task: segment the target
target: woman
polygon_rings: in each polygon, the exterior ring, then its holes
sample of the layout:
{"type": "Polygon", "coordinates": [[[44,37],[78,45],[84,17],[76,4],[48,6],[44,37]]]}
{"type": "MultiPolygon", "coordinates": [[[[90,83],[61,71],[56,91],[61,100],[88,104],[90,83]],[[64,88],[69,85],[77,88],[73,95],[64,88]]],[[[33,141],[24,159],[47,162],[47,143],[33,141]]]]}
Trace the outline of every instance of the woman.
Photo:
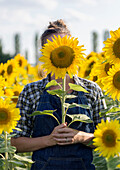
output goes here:
{"type": "MultiPolygon", "coordinates": [[[[69,92],[77,96],[76,98],[65,101],[71,103],[86,104],[90,106],[90,109],[85,109],[78,107],[68,109],[68,114],[85,114],[90,117],[93,121],[93,123],[88,123],[76,122],[67,127],[67,123],[71,122],[70,118],[66,117],[66,123],[58,125],[55,119],[49,116],[45,115],[30,117],[29,115],[36,110],[42,111],[45,110],[57,110],[53,113],[58,119],[61,123],[61,105],[60,100],[57,96],[48,94],[45,88],[46,84],[51,80],[55,79],[55,75],[51,77],[51,73],[45,79],[35,82],[29,84],[25,86],[25,87],[19,96],[17,107],[20,108],[21,118],[16,127],[21,128],[22,131],[15,131],[16,135],[15,137],[11,139],[11,144],[15,146],[18,152],[33,152],[32,158],[34,162],[31,168],[36,170],[41,169],[62,170],[60,169],[68,170],[79,169],[83,170],[85,169],[92,170],[96,169],[92,163],[93,156],[92,151],[93,146],[87,146],[88,144],[94,137],[93,133],[96,125],[101,121],[99,114],[100,110],[106,107],[104,99],[101,99],[101,96],[103,96],[102,92],[99,86],[95,83],[85,79],[77,77],[76,75],[71,79],[67,73],[66,76],[66,90],[70,89],[68,83],[74,83],[80,85],[86,89],[90,93],[71,91],[69,92]]],[[[41,37],[42,46],[47,43],[47,39],[52,41],[52,37],[60,35],[62,38],[66,35],[70,36],[70,32],[65,24],[62,19],[57,21],[51,22],[41,37]]],[[[53,86],[49,88],[52,90],[58,88],[57,86],[53,86]]],[[[61,82],[63,79],[57,79],[56,82],[61,82]]]]}

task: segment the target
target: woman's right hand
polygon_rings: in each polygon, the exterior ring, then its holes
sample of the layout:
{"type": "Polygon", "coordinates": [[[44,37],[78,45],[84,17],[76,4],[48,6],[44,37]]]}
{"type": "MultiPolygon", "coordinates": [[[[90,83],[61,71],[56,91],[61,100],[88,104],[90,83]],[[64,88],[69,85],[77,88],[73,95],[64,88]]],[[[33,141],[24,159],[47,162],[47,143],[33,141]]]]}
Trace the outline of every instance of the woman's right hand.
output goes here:
{"type": "MultiPolygon", "coordinates": [[[[57,139],[56,141],[54,136],[58,134],[59,135],[60,134],[59,129],[63,129],[64,128],[67,126],[67,123],[63,123],[55,127],[53,131],[52,132],[48,137],[49,146],[52,146],[57,144],[58,143],[57,139]]],[[[61,140],[64,140],[62,138],[61,136],[61,140]]]]}

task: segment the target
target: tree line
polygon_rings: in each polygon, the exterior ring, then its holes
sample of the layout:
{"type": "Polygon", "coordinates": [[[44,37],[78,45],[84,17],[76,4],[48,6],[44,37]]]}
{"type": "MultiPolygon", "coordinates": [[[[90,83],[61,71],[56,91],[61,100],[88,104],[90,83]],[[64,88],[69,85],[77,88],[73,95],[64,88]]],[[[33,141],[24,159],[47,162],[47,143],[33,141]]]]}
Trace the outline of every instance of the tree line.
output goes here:
{"type": "MultiPolygon", "coordinates": [[[[2,39],[0,39],[0,63],[6,63],[7,61],[8,60],[14,58],[15,55],[21,52],[20,45],[20,34],[16,33],[18,34],[15,34],[14,39],[14,52],[15,50],[14,54],[6,53],[3,51],[2,39]]],[[[99,37],[97,32],[95,31],[93,31],[92,34],[92,51],[97,52],[98,52],[98,48],[99,42],[98,44],[99,40],[98,42],[99,37]]],[[[38,33],[35,34],[34,42],[35,56],[34,55],[35,59],[35,66],[38,62],[38,57],[39,59],[38,52],[38,42],[39,36],[38,38],[38,33]]],[[[105,30],[103,34],[103,41],[108,40],[106,39],[110,37],[109,32],[108,30],[105,30]]],[[[28,61],[28,50],[26,50],[25,53],[25,57],[28,61]]]]}

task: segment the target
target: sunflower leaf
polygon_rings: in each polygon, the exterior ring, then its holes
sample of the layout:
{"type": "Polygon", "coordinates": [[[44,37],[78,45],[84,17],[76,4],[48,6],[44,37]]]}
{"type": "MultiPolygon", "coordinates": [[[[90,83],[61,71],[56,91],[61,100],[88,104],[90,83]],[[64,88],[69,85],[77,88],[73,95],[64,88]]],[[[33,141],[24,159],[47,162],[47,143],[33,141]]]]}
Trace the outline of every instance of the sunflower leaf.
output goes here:
{"type": "Polygon", "coordinates": [[[3,153],[7,152],[10,153],[15,153],[16,149],[14,146],[10,146],[6,148],[7,147],[4,147],[0,148],[0,152],[3,153]]]}
{"type": "Polygon", "coordinates": [[[86,123],[92,123],[93,122],[87,115],[83,114],[73,114],[75,115],[65,114],[72,119],[72,122],[67,126],[71,126],[69,125],[76,121],[78,121],[86,123]]]}
{"type": "Polygon", "coordinates": [[[58,90],[47,90],[48,93],[52,95],[57,95],[58,97],[62,97],[63,95],[63,91],[60,89],[56,89],[58,90]]]}
{"type": "Polygon", "coordinates": [[[65,103],[64,102],[64,106],[68,108],[79,107],[87,109],[89,109],[91,108],[87,105],[81,104],[71,103],[73,104],[65,103]]]}
{"type": "Polygon", "coordinates": [[[57,110],[44,110],[42,111],[35,111],[30,115],[28,116],[33,116],[46,114],[51,114],[57,110]]]}
{"type": "Polygon", "coordinates": [[[52,81],[48,82],[45,88],[47,89],[48,88],[51,86],[58,86],[59,85],[60,87],[60,84],[55,81],[57,80],[50,80],[52,81]]]}
{"type": "Polygon", "coordinates": [[[20,161],[31,163],[34,163],[32,160],[24,156],[25,157],[18,155],[14,154],[14,158],[20,161]]]}
{"type": "Polygon", "coordinates": [[[90,93],[81,86],[76,84],[69,83],[70,89],[77,91],[81,91],[86,93],[90,93]]]}
{"type": "Polygon", "coordinates": [[[76,98],[78,96],[74,95],[66,95],[65,98],[67,99],[76,98]]]}
{"type": "Polygon", "coordinates": [[[58,123],[59,124],[60,124],[59,120],[53,115],[53,112],[57,111],[55,110],[46,110],[42,111],[36,111],[34,112],[30,115],[29,116],[43,115],[48,115],[53,117],[58,123]]]}

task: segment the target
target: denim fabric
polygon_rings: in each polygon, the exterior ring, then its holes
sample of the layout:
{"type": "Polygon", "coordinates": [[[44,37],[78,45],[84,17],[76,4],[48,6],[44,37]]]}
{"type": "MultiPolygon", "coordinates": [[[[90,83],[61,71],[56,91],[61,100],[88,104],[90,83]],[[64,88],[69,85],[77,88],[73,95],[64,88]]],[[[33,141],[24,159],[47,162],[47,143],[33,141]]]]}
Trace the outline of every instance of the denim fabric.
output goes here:
{"type": "MultiPolygon", "coordinates": [[[[32,159],[36,162],[32,165],[31,170],[75,170],[73,169],[80,170],[93,170],[95,169],[94,165],[91,164],[93,158],[92,153],[92,149],[80,143],[76,144],[61,146],[58,145],[38,150],[34,152],[33,153],[32,159]]],[[[44,136],[48,135],[53,131],[54,127],[58,125],[57,121],[52,117],[47,115],[37,115],[35,118],[33,133],[33,137],[37,137],[44,136]]],[[[58,119],[61,123],[61,116],[62,118],[60,99],[56,96],[51,95],[46,92],[48,91],[44,91],[40,98],[40,101],[37,110],[41,111],[46,110],[57,110],[53,113],[58,119]]],[[[87,124],[89,123],[75,122],[69,127],[82,131],[89,132],[93,133],[94,129],[93,123],[87,124]]],[[[92,115],[90,110],[84,109],[80,107],[73,107],[75,108],[70,108],[67,113],[72,114],[77,114],[75,113],[81,114],[85,114],[91,118],[93,120],[92,115]]],[[[87,104],[87,99],[84,95],[84,92],[78,92],[78,96],[76,98],[68,100],[67,98],[66,102],[70,103],[87,104]]],[[[66,117],[66,121],[69,123],[71,121],[69,117],[66,117]]]]}

